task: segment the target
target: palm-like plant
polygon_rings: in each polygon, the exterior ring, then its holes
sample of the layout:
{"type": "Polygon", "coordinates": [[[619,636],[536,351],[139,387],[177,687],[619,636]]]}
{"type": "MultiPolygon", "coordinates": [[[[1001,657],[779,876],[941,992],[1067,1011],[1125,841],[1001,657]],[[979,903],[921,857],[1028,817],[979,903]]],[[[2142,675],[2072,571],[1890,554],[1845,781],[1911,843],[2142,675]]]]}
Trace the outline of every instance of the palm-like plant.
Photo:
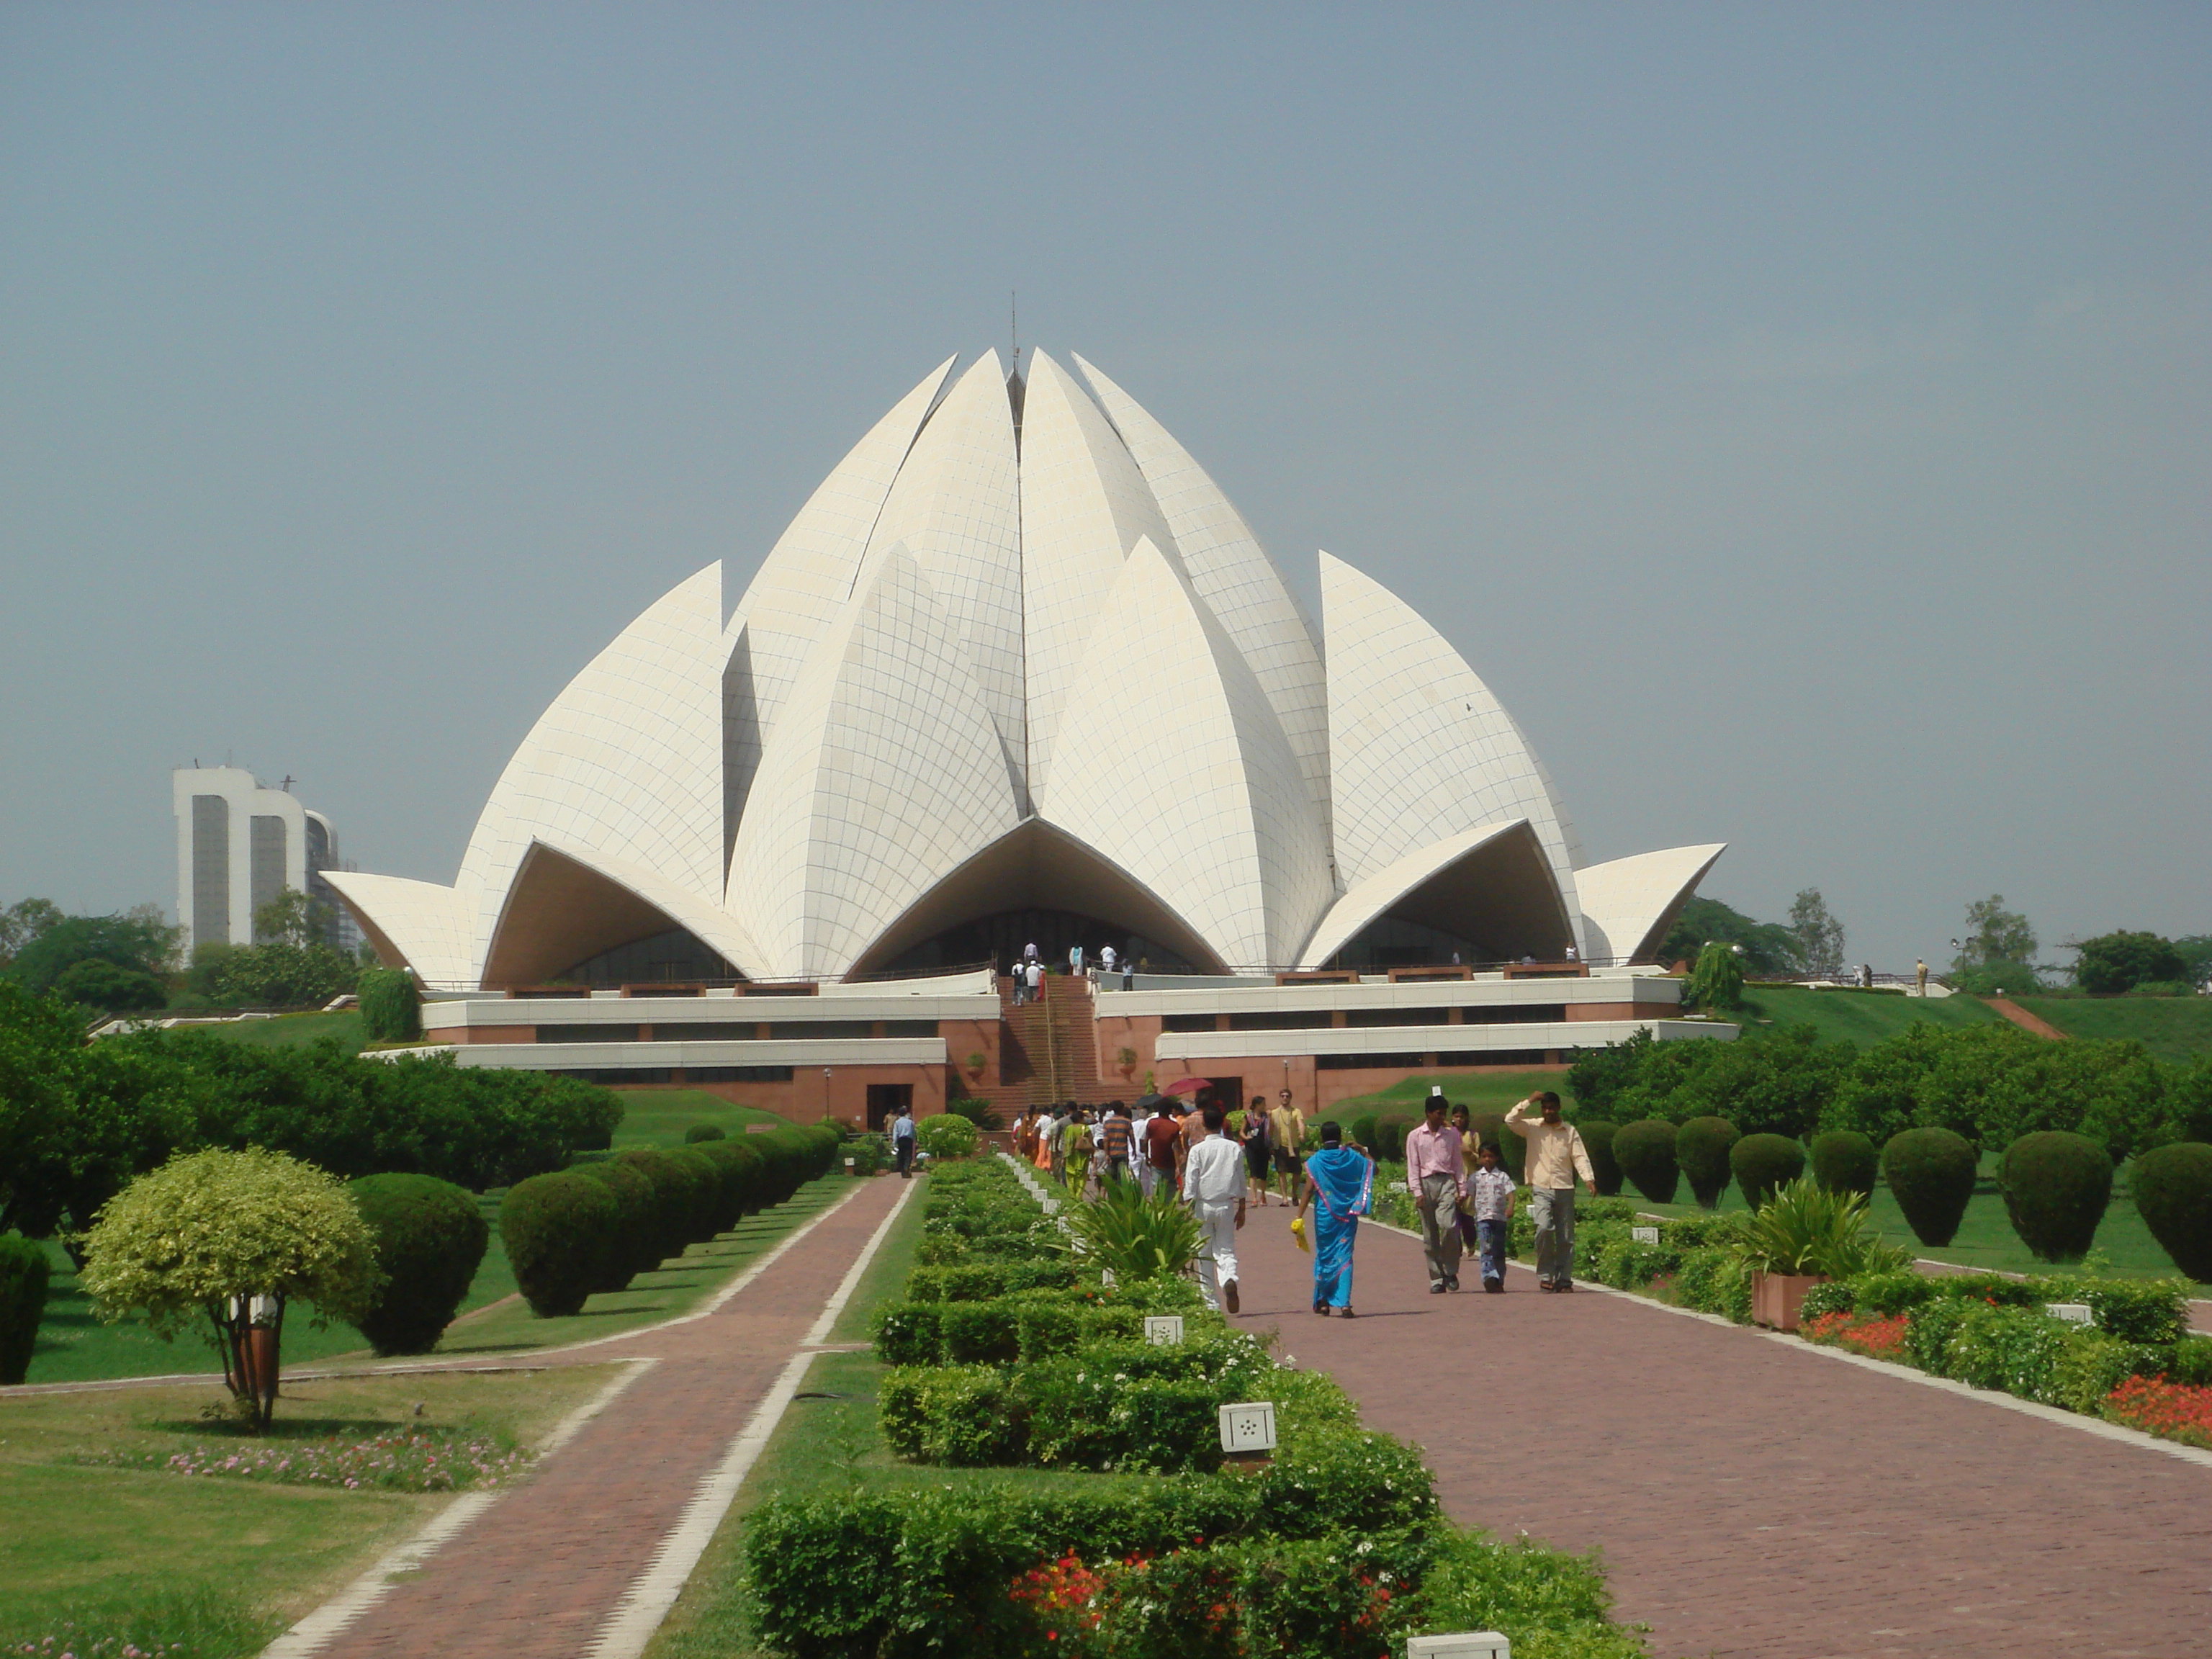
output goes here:
{"type": "Polygon", "coordinates": [[[1133,1179],[1109,1182],[1096,1201],[1070,1204],[1062,1215],[1080,1250],[1113,1273],[1117,1283],[1182,1276],[1195,1259],[1201,1242],[1199,1224],[1190,1212],[1165,1189],[1147,1200],[1133,1179]]]}
{"type": "Polygon", "coordinates": [[[1790,1275],[1820,1274],[1838,1279],[1871,1273],[1899,1271],[1910,1266],[1910,1253],[1885,1243],[1869,1225],[1869,1206],[1866,1195],[1854,1191],[1828,1191],[1808,1175],[1779,1188],[1753,1218],[1747,1255],[1753,1266],[1770,1273],[1790,1275]]]}

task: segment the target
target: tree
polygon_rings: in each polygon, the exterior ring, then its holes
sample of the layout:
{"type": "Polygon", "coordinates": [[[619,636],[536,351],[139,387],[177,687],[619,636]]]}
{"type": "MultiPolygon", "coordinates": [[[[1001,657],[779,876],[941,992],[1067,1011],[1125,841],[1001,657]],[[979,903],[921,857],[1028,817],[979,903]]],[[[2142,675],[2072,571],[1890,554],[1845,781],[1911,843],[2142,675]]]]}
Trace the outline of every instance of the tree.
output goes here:
{"type": "Polygon", "coordinates": [[[16,954],[9,972],[33,992],[46,992],[70,968],[84,960],[101,960],[118,967],[160,977],[171,971],[183,937],[182,930],[169,925],[156,907],[143,906],[107,916],[69,916],[46,927],[16,954]]]}
{"type": "Polygon", "coordinates": [[[321,1005],[356,989],[361,970],[353,959],[325,945],[278,942],[232,949],[220,957],[206,977],[210,995],[224,1003],[264,1007],[291,1007],[321,1005]]]}
{"type": "Polygon", "coordinates": [[[1795,938],[1799,966],[1810,978],[1840,979],[1844,970],[1846,934],[1843,924],[1831,914],[1818,888],[1807,888],[1797,892],[1790,913],[1790,928],[1795,938]]]}
{"type": "Polygon", "coordinates": [[[1759,922],[1717,899],[1698,896],[1687,900],[1656,952],[1660,962],[1694,961],[1706,943],[1715,941],[1743,947],[1741,959],[1747,972],[1757,977],[1779,977],[1792,972],[1796,962],[1796,941],[1790,929],[1779,924],[1759,922]]]}
{"type": "Polygon", "coordinates": [[[2084,940],[2069,941],[2079,953],[2072,971],[2076,983],[2082,990],[2102,994],[2123,994],[2144,982],[2183,981],[2188,976],[2189,963],[2172,942],[2147,932],[2117,932],[2084,940]]]}
{"type": "Polygon", "coordinates": [[[232,1393],[256,1431],[269,1424],[276,1392],[283,1322],[289,1301],[304,1298],[315,1307],[314,1325],[365,1316],[383,1285],[371,1235],[343,1185],[327,1173],[283,1154],[254,1148],[241,1152],[212,1150],[183,1155],[135,1181],[103,1207],[90,1233],[82,1280],[102,1320],[112,1322],[142,1310],[154,1332],[169,1340],[200,1316],[209,1320],[232,1393]]]}
{"type": "Polygon", "coordinates": [[[2212,935],[2199,934],[2176,939],[2172,943],[2185,966],[2184,977],[2189,983],[2201,987],[2212,981],[2212,935]]]}
{"type": "Polygon", "coordinates": [[[1728,1011],[1741,1006],[1742,998],[1743,970],[1735,947],[1717,940],[1706,945],[1700,953],[1686,988],[1686,1000],[1706,1011],[1728,1011]]]}
{"type": "Polygon", "coordinates": [[[334,915],[328,902],[311,899],[299,890],[285,887],[276,898],[255,909],[252,923],[255,945],[283,944],[302,947],[325,945],[335,936],[334,915]]]}
{"type": "Polygon", "coordinates": [[[1981,967],[2030,963],[2039,947],[2038,939],[2026,915],[2005,909],[2002,894],[1992,894],[1988,899],[1970,902],[1966,910],[1966,933],[1952,965],[1960,974],[1981,967]]]}
{"type": "Polygon", "coordinates": [[[168,995],[161,981],[150,974],[118,965],[99,958],[88,958],[72,964],[54,981],[54,994],[93,1010],[108,1012],[135,1012],[166,1007],[168,995]]]}
{"type": "Polygon", "coordinates": [[[0,969],[7,966],[23,948],[64,919],[64,912],[50,900],[34,897],[24,899],[0,912],[0,969]]]}

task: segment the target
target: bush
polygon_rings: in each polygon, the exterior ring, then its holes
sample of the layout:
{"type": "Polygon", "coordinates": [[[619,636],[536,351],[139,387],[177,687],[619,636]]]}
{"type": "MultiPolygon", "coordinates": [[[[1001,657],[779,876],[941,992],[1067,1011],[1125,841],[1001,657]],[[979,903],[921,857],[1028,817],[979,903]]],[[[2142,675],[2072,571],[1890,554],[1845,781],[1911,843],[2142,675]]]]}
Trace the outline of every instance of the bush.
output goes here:
{"type": "Polygon", "coordinates": [[[454,1316],[481,1263],[489,1233],[475,1197],[456,1185],[421,1175],[388,1174],[362,1177],[348,1188],[374,1242],[376,1261],[386,1279],[380,1294],[355,1322],[380,1356],[429,1352],[454,1316]]]}
{"type": "Polygon", "coordinates": [[[635,1274],[654,1270],[659,1264],[658,1225],[654,1213],[657,1190],[647,1176],[629,1164],[605,1159],[577,1165],[569,1172],[601,1183],[614,1194],[617,1206],[617,1220],[605,1240],[606,1248],[590,1288],[595,1292],[624,1290],[635,1274]]]}
{"type": "Polygon", "coordinates": [[[50,1262],[46,1250],[35,1242],[16,1236],[0,1237],[0,1385],[17,1385],[25,1382],[45,1309],[50,1275],[50,1262]]]}
{"type": "Polygon", "coordinates": [[[1662,1120],[1648,1119],[1626,1124],[1616,1131],[1613,1142],[1613,1152],[1626,1180],[1650,1202],[1673,1203],[1678,1188],[1680,1173],[1676,1152],[1676,1126],[1662,1120]]]}
{"type": "Polygon", "coordinates": [[[405,1042],[418,1039],[423,1035],[420,1019],[420,997],[411,975],[404,969],[370,968],[361,970],[356,993],[365,1038],[371,1042],[405,1042]]]}
{"type": "Polygon", "coordinates": [[[1610,1197],[1620,1194],[1625,1176],[1615,1155],[1613,1142],[1620,1126],[1601,1118],[1580,1121],[1577,1125],[1590,1159],[1597,1191],[1600,1196],[1610,1197]]]}
{"type": "Polygon", "coordinates": [[[1372,1155],[1380,1156],[1376,1150],[1379,1125],[1379,1115],[1371,1110],[1359,1115],[1351,1121],[1345,1132],[1352,1145],[1367,1149],[1372,1155]]]}
{"type": "Polygon", "coordinates": [[[2146,1226],[2182,1272],[2197,1281],[2212,1281],[2212,1144],[2181,1143],[2161,1147],[2137,1157],[2130,1169],[2130,1188],[2146,1226]]]}
{"type": "Polygon", "coordinates": [[[1917,1239],[1932,1247],[1947,1246],[1954,1237],[1974,1191],[1978,1160],[1972,1143],[1948,1128],[1928,1127],[1906,1130],[1890,1138],[1881,1151],[1881,1172],[1917,1239]]]}
{"type": "Polygon", "coordinates": [[[726,1131],[718,1125],[701,1123],[690,1126],[685,1132],[683,1142],[688,1146],[726,1139],[726,1131]]]}
{"type": "Polygon", "coordinates": [[[1716,1314],[1740,1323],[1750,1322],[1752,1301],[1751,1269],[1741,1252],[1723,1247],[1705,1247],[1685,1251],[1674,1285],[1678,1302],[1696,1310],[1716,1314]]]}
{"type": "Polygon", "coordinates": [[[2147,981],[2185,981],[2189,965],[2170,940],[2146,932],[2118,932],[2081,941],[2073,971],[2076,984],[2083,990],[2100,994],[2124,994],[2147,981]]]}
{"type": "Polygon", "coordinates": [[[579,1171],[533,1176],[509,1189],[501,1205],[499,1231],[519,1287],[534,1314],[540,1317],[568,1316],[580,1311],[617,1247],[622,1210],[612,1188],[579,1171]]]}
{"type": "Polygon", "coordinates": [[[1377,1118],[1375,1131],[1376,1139],[1371,1148],[1377,1158],[1385,1161],[1402,1161],[1407,1124],[1401,1120],[1377,1118]]]}
{"type": "Polygon", "coordinates": [[[1856,1131],[1838,1130],[1814,1136],[1809,1146],[1810,1165],[1815,1180],[1825,1188],[1832,1192],[1851,1191],[1871,1196],[1879,1174],[1880,1157],[1872,1139],[1856,1131]]]}
{"type": "Polygon", "coordinates": [[[1748,1207],[1755,1211],[1761,1207],[1777,1189],[1798,1179],[1803,1174],[1807,1161],[1805,1150],[1791,1139],[1774,1134],[1753,1134],[1737,1140],[1729,1153],[1729,1166],[1748,1207]]]}
{"type": "Polygon", "coordinates": [[[1708,1210],[1717,1208],[1731,1180],[1730,1152],[1741,1135],[1735,1126],[1724,1118],[1708,1116],[1692,1119],[1680,1126],[1676,1134],[1675,1156],[1683,1176],[1687,1178],[1698,1205],[1708,1210]]]}
{"type": "Polygon", "coordinates": [[[647,1180],[652,1189],[651,1202],[647,1211],[647,1237],[639,1247],[650,1256],[649,1265],[639,1271],[651,1271],[667,1260],[680,1256],[693,1237],[693,1206],[700,1194],[694,1174],[669,1153],[655,1149],[629,1148],[617,1154],[608,1162],[631,1169],[647,1180]]]}
{"type": "Polygon", "coordinates": [[[760,1207],[765,1182],[765,1163],[748,1139],[703,1142],[693,1148],[714,1171],[719,1185],[714,1229],[718,1234],[735,1228],[745,1214],[760,1207]]]}
{"type": "Polygon", "coordinates": [[[921,1120],[916,1126],[919,1149],[933,1160],[961,1159],[973,1156],[981,1143],[976,1124],[970,1118],[949,1112],[921,1120]]]}
{"type": "Polygon", "coordinates": [[[119,1013],[158,1010],[166,1006],[169,997],[161,981],[151,974],[94,957],[74,963],[55,979],[52,989],[57,995],[98,1012],[119,1013]]]}
{"type": "Polygon", "coordinates": [[[2113,1171],[2112,1161],[2103,1147],[2082,1136],[2062,1131],[2047,1131],[2024,1136],[2008,1147],[1999,1164],[1999,1183],[2014,1231],[2040,1260],[2054,1261],[2077,1261],[2088,1252],[2112,1195],[2113,1171]]]}

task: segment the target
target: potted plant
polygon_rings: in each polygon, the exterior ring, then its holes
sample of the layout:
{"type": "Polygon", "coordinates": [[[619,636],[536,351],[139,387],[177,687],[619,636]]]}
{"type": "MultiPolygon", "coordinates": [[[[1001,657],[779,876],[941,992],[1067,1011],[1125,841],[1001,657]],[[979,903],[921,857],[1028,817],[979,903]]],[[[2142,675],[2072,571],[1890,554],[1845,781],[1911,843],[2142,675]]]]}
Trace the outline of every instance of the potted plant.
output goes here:
{"type": "Polygon", "coordinates": [[[1124,1046],[1116,1050],[1116,1062],[1125,1079],[1132,1078],[1138,1058],[1137,1051],[1133,1047],[1124,1046]]]}
{"type": "Polygon", "coordinates": [[[1784,1332],[1796,1331],[1805,1293],[1816,1284],[1869,1273],[1901,1270],[1910,1265],[1909,1253],[1885,1243],[1868,1227],[1869,1200],[1857,1191],[1826,1191],[1811,1176],[1802,1176],[1777,1189],[1756,1213],[1745,1255],[1753,1270],[1753,1315],[1755,1322],[1784,1332]]]}
{"type": "Polygon", "coordinates": [[[987,1068],[988,1058],[983,1051],[973,1051],[966,1058],[966,1069],[972,1079],[980,1080],[987,1068]]]}

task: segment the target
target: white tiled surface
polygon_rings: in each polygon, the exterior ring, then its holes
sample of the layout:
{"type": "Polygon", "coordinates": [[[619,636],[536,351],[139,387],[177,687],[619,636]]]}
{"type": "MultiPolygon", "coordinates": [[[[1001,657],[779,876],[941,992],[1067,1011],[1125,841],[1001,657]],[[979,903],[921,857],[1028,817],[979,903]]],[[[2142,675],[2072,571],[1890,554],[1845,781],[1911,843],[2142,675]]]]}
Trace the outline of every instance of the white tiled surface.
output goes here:
{"type": "Polygon", "coordinates": [[[942,1037],[817,1041],[485,1044],[456,1044],[453,1048],[459,1065],[545,1071],[629,1067],[647,1068],[752,1066],[828,1066],[842,1065],[946,1064],[949,1055],[942,1037]]]}
{"type": "Polygon", "coordinates": [[[1468,830],[1412,853],[1357,883],[1333,905],[1305,946],[1299,965],[1312,969],[1324,963],[1360,931],[1412,890],[1451,864],[1527,822],[1517,819],[1468,830]]]}
{"type": "Polygon", "coordinates": [[[1421,1025],[1284,1031],[1162,1033],[1155,1042],[1155,1059],[1163,1063],[1249,1057],[1296,1057],[1312,1054],[1372,1054],[1513,1051],[1604,1046],[1621,1042],[1647,1029],[1656,1040],[1734,1040],[1741,1029],[1731,1024],[1686,1021],[1650,1020],[1531,1023],[1528,1024],[1421,1025]]]}
{"type": "Polygon", "coordinates": [[[1477,975],[1466,980],[1261,984],[1184,981],[1185,988],[1104,992],[1100,1001],[1101,1014],[1129,1017],[1216,1012],[1277,1012],[1443,1006],[1481,1007],[1595,1003],[1678,1004],[1682,982],[1671,977],[1595,972],[1586,977],[1506,980],[1498,974],[1477,975]]]}
{"type": "Polygon", "coordinates": [[[1253,673],[1159,548],[1141,539],[1103,604],[1092,640],[1097,665],[1083,697],[1067,708],[1056,759],[1037,796],[1041,814],[1093,846],[1170,902],[1230,965],[1286,962],[1333,896],[1320,823],[1310,809],[1297,762],[1253,673]]]}
{"type": "Polygon", "coordinates": [[[775,976],[830,977],[844,972],[870,943],[932,884],[1020,822],[1019,803],[990,716],[953,626],[915,560],[896,545],[871,559],[862,588],[802,669],[763,757],[750,808],[736,837],[727,902],[764,953],[767,972],[775,976]]]}
{"type": "Polygon", "coordinates": [[[1661,940],[1653,935],[1656,924],[1697,884],[1725,849],[1725,842],[1655,851],[1583,868],[1577,872],[1577,890],[1589,930],[1589,952],[1597,960],[1646,959],[1661,940]]]}
{"type": "Polygon", "coordinates": [[[462,893],[453,887],[390,876],[330,870],[323,872],[327,882],[361,914],[368,917],[422,979],[437,983],[460,983],[471,979],[471,931],[474,915],[462,893]]]}
{"type": "Polygon", "coordinates": [[[1349,887],[1416,851],[1470,829],[1521,817],[1530,819],[1546,848],[1571,918],[1578,918],[1571,832],[1534,757],[1514,721],[1456,651],[1411,608],[1364,574],[1323,552],[1321,568],[1328,659],[1335,846],[1339,878],[1349,887]]]}

